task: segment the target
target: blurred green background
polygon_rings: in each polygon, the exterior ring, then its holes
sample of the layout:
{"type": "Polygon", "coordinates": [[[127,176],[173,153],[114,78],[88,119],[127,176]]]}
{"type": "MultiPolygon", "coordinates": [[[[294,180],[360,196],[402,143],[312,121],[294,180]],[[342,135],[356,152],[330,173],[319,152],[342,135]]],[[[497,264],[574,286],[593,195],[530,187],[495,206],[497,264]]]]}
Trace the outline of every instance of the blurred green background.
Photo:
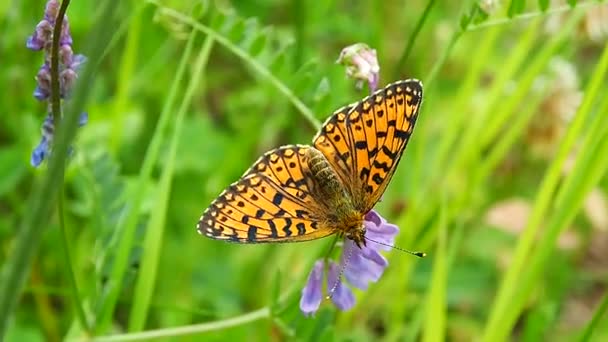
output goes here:
{"type": "Polygon", "coordinates": [[[26,49],[24,44],[42,16],[45,1],[0,2],[0,76],[3,113],[0,117],[0,283],[7,285],[24,276],[23,286],[0,286],[0,338],[8,341],[67,340],[236,340],[395,341],[608,340],[608,207],[606,170],[608,166],[608,4],[596,1],[333,1],[321,2],[268,0],[256,1],[73,1],[67,9],[76,52],[97,51],[89,60],[94,79],[75,95],[88,100],[89,124],[79,129],[62,184],[46,162],[39,169],[29,166],[30,151],[38,144],[46,106],[31,97],[43,55],[26,49]],[[356,291],[357,305],[343,313],[325,302],[313,319],[302,316],[297,303],[313,261],[324,256],[333,239],[282,245],[233,245],[200,237],[194,226],[208,204],[267,150],[287,143],[310,143],[318,124],[337,108],[365,97],[368,89],[357,90],[336,60],[343,47],[362,41],[377,50],[381,71],[380,86],[405,78],[419,78],[425,85],[425,96],[418,123],[399,168],[377,210],[401,229],[395,245],[428,252],[423,260],[394,251],[385,254],[391,263],[383,277],[366,291],[356,291]],[[43,196],[59,186],[61,197],[43,196]]]}

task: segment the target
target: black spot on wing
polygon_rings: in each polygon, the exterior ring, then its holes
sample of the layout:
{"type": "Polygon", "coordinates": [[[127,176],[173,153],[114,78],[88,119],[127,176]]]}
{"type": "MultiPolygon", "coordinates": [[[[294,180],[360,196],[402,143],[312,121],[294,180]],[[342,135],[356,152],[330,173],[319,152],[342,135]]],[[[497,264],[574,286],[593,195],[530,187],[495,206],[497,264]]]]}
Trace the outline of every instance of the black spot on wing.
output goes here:
{"type": "Polygon", "coordinates": [[[257,231],[257,227],[253,226],[249,226],[247,237],[247,239],[249,242],[253,242],[256,241],[257,237],[256,239],[257,231]]]}

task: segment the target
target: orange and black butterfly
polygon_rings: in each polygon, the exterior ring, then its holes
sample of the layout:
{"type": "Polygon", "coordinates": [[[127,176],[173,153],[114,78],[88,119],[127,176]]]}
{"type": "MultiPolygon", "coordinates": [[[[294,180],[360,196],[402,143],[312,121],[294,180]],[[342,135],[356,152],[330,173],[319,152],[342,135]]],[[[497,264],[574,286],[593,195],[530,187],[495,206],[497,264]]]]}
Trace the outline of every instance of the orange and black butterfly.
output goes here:
{"type": "Polygon", "coordinates": [[[313,146],[303,145],[288,145],[269,151],[259,158],[245,174],[221,193],[204,212],[196,226],[200,233],[211,238],[240,243],[296,242],[316,239],[335,234],[345,235],[358,245],[365,244],[364,217],[382,196],[394,173],[412,133],[420,108],[423,94],[421,81],[410,79],[393,83],[358,102],[341,108],[328,118],[313,140],[313,146]]]}

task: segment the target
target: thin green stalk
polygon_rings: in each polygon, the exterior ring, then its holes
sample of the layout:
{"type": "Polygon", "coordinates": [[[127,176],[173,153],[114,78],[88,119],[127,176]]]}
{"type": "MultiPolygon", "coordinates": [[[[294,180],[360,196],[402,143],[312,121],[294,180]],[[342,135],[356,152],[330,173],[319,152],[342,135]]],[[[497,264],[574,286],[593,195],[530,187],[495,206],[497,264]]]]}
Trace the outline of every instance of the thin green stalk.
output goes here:
{"type": "Polygon", "coordinates": [[[111,123],[112,123],[110,142],[111,147],[116,153],[121,142],[124,130],[124,115],[127,111],[127,105],[129,97],[129,92],[132,83],[135,66],[138,56],[141,29],[142,15],[141,6],[138,6],[138,1],[132,1],[134,8],[133,14],[128,20],[129,25],[125,44],[121,58],[120,68],[118,74],[116,94],[113,107],[111,111],[112,115],[111,123]]]}
{"type": "Polygon", "coordinates": [[[447,242],[447,203],[443,199],[438,219],[436,222],[436,229],[439,233],[437,238],[436,251],[434,256],[433,273],[431,281],[431,286],[428,292],[425,309],[426,313],[425,325],[423,337],[423,341],[427,342],[431,342],[435,341],[440,342],[445,340],[445,334],[447,318],[446,296],[447,290],[448,265],[447,242]]]}
{"type": "Polygon", "coordinates": [[[428,75],[424,79],[424,83],[427,93],[433,83],[439,72],[445,63],[445,62],[450,55],[454,47],[462,35],[462,31],[458,30],[453,33],[449,41],[447,47],[443,51],[438,60],[434,63],[432,68],[428,75]]]}
{"type": "MultiPolygon", "coordinates": [[[[487,31],[471,61],[468,72],[462,84],[459,89],[454,106],[455,110],[450,123],[450,127],[442,138],[435,159],[431,168],[432,176],[428,179],[434,179],[440,175],[443,176],[448,157],[452,154],[455,142],[464,135],[467,136],[470,134],[475,136],[475,132],[476,122],[484,122],[482,118],[476,117],[473,121],[468,114],[471,100],[479,84],[486,61],[490,58],[497,38],[502,31],[497,28],[487,31]]],[[[509,56],[509,60],[514,60],[515,52],[509,56]]],[[[518,39],[519,45],[527,39],[518,39]]],[[[515,47],[514,51],[522,51],[515,47]]]]}
{"type": "MultiPolygon", "coordinates": [[[[416,40],[423,26],[427,19],[432,8],[435,3],[435,0],[429,0],[422,14],[419,18],[414,29],[410,35],[408,41],[398,62],[395,67],[393,74],[398,75],[400,74],[402,69],[410,55],[413,48],[416,40]]],[[[406,7],[408,11],[411,8],[406,7]]]]}
{"type": "MultiPolygon", "coordinates": [[[[541,18],[543,17],[572,11],[572,6],[566,4],[559,6],[555,7],[546,11],[534,11],[526,13],[521,14],[510,18],[506,18],[491,20],[486,21],[479,24],[469,26],[466,31],[473,31],[490,27],[501,25],[510,24],[514,24],[519,21],[523,21],[535,18],[541,18]]],[[[581,2],[577,4],[577,8],[582,9],[600,5],[600,1],[588,1],[586,2],[581,2]]]]}
{"type": "MultiPolygon", "coordinates": [[[[75,88],[74,95],[61,123],[55,133],[53,153],[49,159],[47,172],[43,178],[42,183],[35,186],[28,200],[28,210],[17,232],[14,245],[0,276],[0,341],[4,337],[11,314],[19,298],[24,284],[29,274],[32,260],[37,250],[44,229],[47,225],[59,189],[58,182],[63,174],[65,160],[69,146],[75,135],[78,125],[78,120],[88,96],[90,87],[78,86],[84,84],[89,85],[93,83],[93,69],[87,64],[80,75],[75,88]]],[[[105,25],[110,17],[109,2],[104,2],[99,9],[100,16],[92,30],[91,39],[96,44],[90,44],[86,52],[89,57],[90,64],[95,65],[98,60],[101,49],[105,46],[107,30],[105,25]]],[[[59,13],[64,13],[68,2],[63,2],[59,13]]],[[[59,33],[54,36],[59,38],[59,33]]],[[[64,14],[60,14],[61,19],[64,14]]]]}
{"type": "MultiPolygon", "coordinates": [[[[601,136],[599,131],[604,130],[608,125],[608,96],[605,96],[602,100],[598,107],[599,109],[590,125],[590,131],[581,144],[581,149],[592,145],[592,141],[591,141],[594,137],[601,136]]],[[[556,197],[556,205],[559,206],[563,203],[566,192],[565,190],[567,189],[570,181],[574,181],[574,178],[569,178],[560,189],[556,197]]],[[[606,94],[607,90],[605,86],[600,92],[601,93],[606,94]]],[[[587,110],[591,110],[591,108],[587,108],[587,110]]]]}
{"type": "Polygon", "coordinates": [[[172,116],[172,109],[179,89],[179,85],[185,74],[187,62],[192,52],[194,41],[193,34],[187,43],[178,69],[152,138],[145,155],[140,173],[133,194],[133,198],[128,209],[123,211],[119,219],[117,234],[119,238],[118,247],[110,277],[107,286],[107,295],[97,316],[99,324],[94,328],[97,332],[106,330],[112,319],[114,310],[116,305],[128,265],[128,259],[133,245],[136,226],[140,213],[146,186],[151,178],[153,167],[158,159],[166,129],[172,116]]]}
{"type": "Polygon", "coordinates": [[[479,167],[475,171],[474,179],[477,180],[478,184],[482,184],[491,173],[506,156],[513,146],[524,133],[530,122],[538,112],[540,104],[543,99],[543,96],[537,96],[534,98],[529,99],[524,109],[512,118],[513,121],[510,124],[510,129],[504,132],[503,133],[500,140],[492,146],[492,148],[483,159],[478,163],[479,167]]]}
{"type": "Polygon", "coordinates": [[[85,341],[98,342],[115,342],[138,341],[148,341],[158,339],[167,339],[182,336],[193,335],[208,332],[222,330],[237,326],[243,325],[249,323],[262,319],[270,317],[270,308],[263,308],[258,310],[233,318],[206,323],[172,328],[153,330],[149,330],[144,332],[97,337],[85,341]]]}
{"type": "MultiPolygon", "coordinates": [[[[76,278],[74,267],[70,253],[70,247],[66,224],[65,225],[64,208],[64,195],[62,190],[58,196],[57,205],[60,229],[62,238],[62,248],[64,252],[65,266],[68,271],[70,284],[70,290],[72,297],[73,304],[75,308],[79,322],[82,328],[88,333],[90,332],[90,327],[83,306],[83,302],[80,297],[78,284],[76,278]]],[[[61,181],[61,188],[63,188],[63,178],[61,181]]]]}
{"type": "Polygon", "coordinates": [[[536,253],[526,262],[527,268],[519,280],[518,287],[510,299],[510,304],[501,318],[501,325],[498,330],[492,332],[493,341],[506,339],[524,306],[526,301],[546,269],[546,264],[550,259],[560,233],[570,224],[580,209],[587,194],[600,180],[608,170],[608,139],[604,139],[608,130],[604,130],[601,135],[594,140],[601,146],[583,152],[583,159],[589,155],[590,170],[584,170],[587,165],[583,165],[567,177],[576,179],[567,190],[567,198],[563,206],[555,208],[555,215],[550,221],[542,240],[535,249],[536,253]]]}
{"type": "Polygon", "coordinates": [[[486,136],[485,141],[495,137],[497,131],[503,128],[503,124],[513,113],[514,108],[521,103],[521,98],[528,93],[533,81],[544,67],[561,41],[556,37],[553,44],[547,44],[542,51],[533,61],[524,74],[525,75],[519,82],[515,94],[508,96],[504,95],[505,86],[514,76],[518,69],[529,57],[530,50],[537,37],[540,21],[533,21],[522,35],[514,49],[500,69],[489,92],[483,108],[475,118],[470,122],[470,126],[464,131],[464,135],[460,144],[460,149],[454,153],[454,166],[459,167],[466,164],[484,148],[480,140],[480,136],[486,136]],[[493,134],[487,134],[490,129],[493,134]]]}
{"type": "MultiPolygon", "coordinates": [[[[451,176],[456,175],[467,167],[470,163],[474,164],[474,158],[479,158],[481,149],[492,144],[490,143],[507,121],[513,114],[515,108],[523,99],[532,85],[533,81],[546,65],[551,57],[580,18],[581,13],[577,13],[564,26],[558,35],[553,38],[540,52],[534,59],[524,73],[514,95],[509,97],[507,101],[499,106],[498,112],[493,111],[494,105],[487,105],[482,116],[473,122],[472,126],[467,131],[458,151],[454,152],[454,156],[450,167],[451,171],[456,169],[456,173],[448,172],[443,173],[443,182],[450,181],[451,176]]],[[[524,58],[524,53],[534,40],[536,27],[536,21],[524,35],[525,39],[521,40],[518,48],[506,64],[503,72],[499,74],[499,80],[504,82],[497,82],[495,87],[490,92],[490,103],[500,103],[499,91],[507,80],[509,75],[513,74],[524,58]]],[[[416,222],[408,222],[408,226],[418,226],[433,215],[436,207],[426,204],[426,211],[416,211],[415,217],[411,215],[405,218],[416,222]]],[[[508,143],[504,142],[500,144],[502,152],[514,141],[509,138],[508,143]]],[[[515,120],[521,123],[523,118],[529,118],[528,114],[515,120]]],[[[519,134],[512,130],[513,134],[519,134]]],[[[460,197],[459,201],[465,200],[460,197]]],[[[497,161],[494,157],[493,163],[497,161]]],[[[444,167],[439,169],[446,170],[444,167]]],[[[530,115],[530,111],[526,111],[530,115]]]]}
{"type": "MultiPolygon", "coordinates": [[[[422,190],[419,198],[426,199],[436,185],[447,181],[446,170],[458,170],[459,162],[450,162],[450,160],[466,160],[468,155],[476,155],[467,151],[475,146],[477,139],[484,129],[494,110],[504,98],[504,85],[512,78],[519,67],[528,55],[529,50],[537,35],[539,21],[534,21],[522,35],[498,73],[489,92],[483,109],[471,121],[469,113],[462,111],[453,119],[463,123],[460,127],[457,125],[449,130],[445,137],[442,137],[442,142],[437,153],[437,157],[432,168],[431,175],[422,190]],[[460,138],[460,142],[456,144],[456,138],[460,138]]],[[[428,221],[436,210],[436,205],[430,205],[427,200],[413,201],[412,208],[401,221],[401,226],[420,227],[422,222],[428,221]]],[[[484,64],[482,57],[487,55],[483,53],[476,56],[472,63],[484,64]]],[[[469,95],[466,99],[462,99],[457,102],[463,104],[473,95],[469,95]]],[[[467,93],[460,93],[459,96],[465,96],[467,93]]],[[[488,50],[492,46],[487,46],[488,50]]],[[[460,106],[455,108],[464,108],[460,106]]]]}
{"type": "Polygon", "coordinates": [[[147,0],[151,3],[155,4],[163,14],[173,18],[202,32],[214,38],[215,41],[223,46],[247,63],[261,76],[266,79],[295,106],[304,117],[314,128],[319,129],[321,124],[310,109],[291,91],[291,89],[275,76],[273,75],[271,71],[252,57],[244,50],[237,45],[233,44],[229,39],[207,26],[195,21],[194,19],[170,8],[161,6],[156,0],[147,0]]]}
{"type": "Polygon", "coordinates": [[[433,67],[428,75],[424,80],[427,91],[427,93],[430,88],[430,86],[445,63],[452,51],[457,42],[466,30],[470,24],[478,8],[477,2],[473,1],[463,1],[461,13],[466,13],[466,9],[472,8],[473,13],[469,14],[471,15],[464,14],[460,17],[465,20],[460,22],[458,28],[453,32],[452,36],[449,41],[447,47],[443,51],[439,58],[433,65],[433,67]]]}
{"type": "Polygon", "coordinates": [[[69,6],[70,0],[63,0],[60,6],[53,31],[53,35],[51,51],[51,64],[50,68],[51,78],[51,91],[50,95],[51,103],[51,108],[53,119],[54,126],[58,126],[62,119],[61,100],[60,82],[59,75],[59,43],[61,35],[64,18],[66,14],[67,8],[69,6]]]}
{"type": "Polygon", "coordinates": [[[586,90],[584,99],[560,146],[559,151],[543,179],[532,213],[525,230],[518,243],[513,262],[504,278],[489,317],[484,334],[484,341],[496,341],[498,336],[507,333],[503,330],[507,323],[504,318],[508,311],[512,311],[512,301],[521,281],[521,275],[529,262],[528,257],[540,226],[545,217],[554,197],[564,163],[578,137],[590,112],[604,78],[605,73],[608,66],[608,47],[607,47],[593,74],[593,77],[586,90]]]}
{"type": "Polygon", "coordinates": [[[606,292],[600,304],[594,314],[592,319],[588,323],[579,340],[581,342],[585,342],[590,341],[594,331],[598,326],[599,322],[608,309],[608,292],[606,292]]]}
{"type": "MultiPolygon", "coordinates": [[[[173,178],[178,145],[185,115],[195,92],[203,79],[203,71],[207,63],[213,44],[213,39],[208,37],[203,46],[196,61],[188,87],[177,112],[175,125],[171,138],[168,157],[165,163],[159,184],[156,205],[150,219],[143,246],[144,250],[135,292],[134,302],[130,312],[129,331],[138,331],[144,328],[146,319],[156,282],[156,277],[162,241],[163,231],[166,224],[166,217],[171,191],[171,182],[173,178]]],[[[193,30],[191,34],[194,38],[197,32],[193,30]]]]}

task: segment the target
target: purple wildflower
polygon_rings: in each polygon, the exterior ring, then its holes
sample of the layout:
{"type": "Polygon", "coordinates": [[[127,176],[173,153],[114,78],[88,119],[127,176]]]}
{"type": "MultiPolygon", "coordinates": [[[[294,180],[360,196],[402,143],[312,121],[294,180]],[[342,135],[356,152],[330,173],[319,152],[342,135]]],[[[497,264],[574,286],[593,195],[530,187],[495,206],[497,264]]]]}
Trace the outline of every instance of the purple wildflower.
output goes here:
{"type": "Polygon", "coordinates": [[[337,62],[345,66],[346,66],[346,73],[348,77],[353,78],[357,80],[356,87],[361,89],[364,81],[367,81],[371,93],[377,89],[379,82],[379,73],[380,69],[377,58],[376,50],[363,43],[358,43],[345,47],[341,52],[337,62]]]}
{"type": "MultiPolygon", "coordinates": [[[[41,128],[42,137],[40,143],[34,149],[31,156],[31,165],[36,167],[40,165],[45,158],[50,155],[53,138],[54,131],[55,129],[52,116],[49,112],[46,117],[41,128]]],[[[80,114],[79,123],[80,127],[84,126],[88,121],[88,113],[85,112],[80,114]]]]}
{"type": "MultiPolygon", "coordinates": [[[[51,53],[53,34],[60,5],[58,0],[48,0],[46,5],[43,19],[38,23],[34,32],[27,40],[26,47],[35,51],[44,51],[45,56],[44,63],[39,70],[36,76],[37,85],[32,95],[39,101],[51,101],[51,53]]],[[[86,59],[83,55],[74,55],[72,48],[73,41],[70,31],[67,15],[63,20],[59,42],[59,70],[60,98],[64,100],[69,98],[79,70],[86,59]]],[[[51,150],[55,124],[54,117],[50,111],[51,105],[42,127],[42,138],[38,146],[32,151],[31,164],[37,168],[49,154],[51,150]]],[[[87,113],[82,113],[80,119],[80,126],[84,125],[87,121],[88,117],[87,113]]],[[[61,113],[56,117],[62,117],[61,113]]]]}
{"type": "Polygon", "coordinates": [[[321,303],[322,299],[322,282],[325,264],[323,260],[316,261],[310,274],[306,285],[302,291],[302,296],[300,302],[300,308],[302,312],[306,315],[310,315],[316,312],[321,303]]]}
{"type": "MultiPolygon", "coordinates": [[[[339,264],[332,261],[328,261],[327,284],[328,291],[333,290],[331,298],[335,306],[342,311],[352,308],[355,303],[354,295],[350,287],[340,277],[340,270],[343,270],[344,277],[349,284],[361,290],[366,290],[371,282],[377,282],[388,265],[386,258],[379,253],[383,250],[388,250],[394,243],[394,239],[399,230],[397,226],[389,223],[373,210],[366,214],[364,222],[366,230],[366,245],[359,247],[350,239],[344,239],[344,245],[339,264]],[[370,240],[379,241],[376,243],[370,240]]],[[[322,291],[322,280],[325,267],[325,260],[318,260],[315,265],[302,292],[300,304],[301,311],[308,316],[314,314],[318,309],[321,303],[322,291]]]]}

